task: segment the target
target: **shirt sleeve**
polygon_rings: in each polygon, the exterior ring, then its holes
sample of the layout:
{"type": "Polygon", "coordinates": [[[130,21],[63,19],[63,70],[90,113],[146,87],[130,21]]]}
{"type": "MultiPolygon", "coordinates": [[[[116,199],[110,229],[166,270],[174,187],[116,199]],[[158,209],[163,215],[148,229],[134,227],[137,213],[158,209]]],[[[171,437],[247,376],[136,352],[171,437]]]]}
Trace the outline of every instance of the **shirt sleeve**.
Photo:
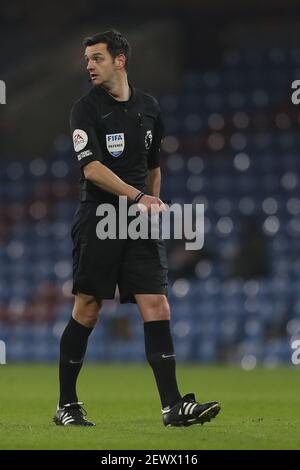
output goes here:
{"type": "Polygon", "coordinates": [[[74,148],[77,159],[81,168],[82,168],[89,163],[96,160],[101,161],[102,159],[102,154],[97,137],[94,123],[88,108],[82,101],[76,102],[71,111],[70,120],[70,125],[74,148]]]}
{"type": "Polygon", "coordinates": [[[148,169],[150,170],[156,168],[160,166],[160,157],[161,143],[164,136],[164,126],[162,118],[161,111],[160,110],[154,127],[154,129],[153,140],[149,151],[148,158],[148,169]]]}

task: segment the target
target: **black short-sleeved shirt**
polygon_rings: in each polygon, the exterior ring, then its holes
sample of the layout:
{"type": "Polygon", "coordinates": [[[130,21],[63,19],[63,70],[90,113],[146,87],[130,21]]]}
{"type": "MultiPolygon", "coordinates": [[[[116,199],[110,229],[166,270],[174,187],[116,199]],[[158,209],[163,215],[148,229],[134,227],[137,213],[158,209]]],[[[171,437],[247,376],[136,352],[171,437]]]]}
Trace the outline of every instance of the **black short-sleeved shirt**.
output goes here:
{"type": "Polygon", "coordinates": [[[76,157],[81,169],[81,192],[80,201],[104,201],[115,200],[115,196],[103,190],[84,178],[83,167],[94,160],[99,161],[110,169],[124,181],[142,191],[146,190],[146,179],[148,170],[159,167],[159,155],[161,142],[163,135],[163,124],[160,110],[157,100],[153,97],[138,90],[130,85],[131,93],[130,99],[125,102],[117,101],[100,86],[95,86],[84,96],[75,103],[71,112],[70,123],[76,157]]]}

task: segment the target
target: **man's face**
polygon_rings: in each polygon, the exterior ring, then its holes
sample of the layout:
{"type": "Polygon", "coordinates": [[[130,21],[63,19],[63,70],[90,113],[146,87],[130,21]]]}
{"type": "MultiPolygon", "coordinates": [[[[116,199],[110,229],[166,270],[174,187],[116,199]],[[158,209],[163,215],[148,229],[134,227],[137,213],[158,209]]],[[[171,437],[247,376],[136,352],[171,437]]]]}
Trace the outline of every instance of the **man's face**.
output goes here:
{"type": "Polygon", "coordinates": [[[116,63],[116,59],[113,59],[107,49],[107,45],[103,43],[99,43],[94,45],[86,47],[85,53],[85,57],[87,64],[87,70],[90,76],[93,85],[100,85],[106,82],[111,80],[117,69],[116,63]]]}

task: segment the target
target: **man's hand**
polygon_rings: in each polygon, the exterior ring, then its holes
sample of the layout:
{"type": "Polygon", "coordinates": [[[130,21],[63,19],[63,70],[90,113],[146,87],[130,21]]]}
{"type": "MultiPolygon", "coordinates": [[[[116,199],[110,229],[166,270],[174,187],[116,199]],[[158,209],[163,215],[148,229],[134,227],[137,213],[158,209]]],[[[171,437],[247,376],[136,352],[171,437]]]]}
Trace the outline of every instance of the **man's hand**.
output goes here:
{"type": "Polygon", "coordinates": [[[141,199],[140,199],[138,203],[138,207],[141,211],[142,212],[151,212],[152,215],[158,214],[160,212],[166,211],[167,209],[164,203],[157,197],[152,196],[148,195],[143,195],[141,199]]]}

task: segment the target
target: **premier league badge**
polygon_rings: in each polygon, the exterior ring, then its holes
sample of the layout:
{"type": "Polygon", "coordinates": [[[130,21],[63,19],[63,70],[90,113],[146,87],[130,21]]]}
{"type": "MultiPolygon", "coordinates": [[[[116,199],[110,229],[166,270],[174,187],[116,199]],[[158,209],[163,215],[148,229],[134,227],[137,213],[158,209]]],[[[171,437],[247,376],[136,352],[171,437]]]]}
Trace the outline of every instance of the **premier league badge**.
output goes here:
{"type": "Polygon", "coordinates": [[[147,130],[145,138],[145,146],[146,150],[150,150],[149,149],[151,146],[153,138],[152,133],[152,131],[151,130],[147,130]]]}

